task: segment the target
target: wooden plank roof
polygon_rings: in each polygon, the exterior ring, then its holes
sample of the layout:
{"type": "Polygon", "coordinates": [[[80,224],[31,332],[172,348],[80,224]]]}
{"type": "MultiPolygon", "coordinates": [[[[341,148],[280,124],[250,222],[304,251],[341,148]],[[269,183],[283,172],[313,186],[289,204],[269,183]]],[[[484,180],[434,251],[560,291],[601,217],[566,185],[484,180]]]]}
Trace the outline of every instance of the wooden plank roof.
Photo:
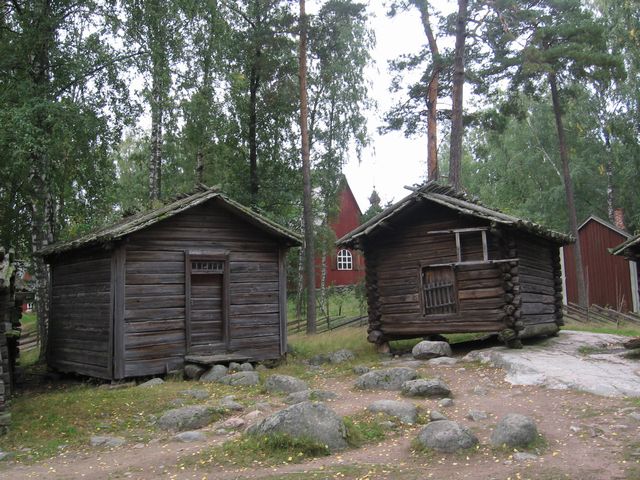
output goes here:
{"type": "Polygon", "coordinates": [[[92,245],[108,243],[149,227],[165,219],[170,218],[184,211],[213,199],[218,200],[228,209],[260,229],[283,240],[291,246],[298,246],[302,244],[300,236],[294,232],[286,228],[229,198],[216,188],[209,188],[203,186],[193,193],[158,208],[136,214],[125,218],[113,224],[72,240],[52,244],[40,250],[37,254],[43,256],[48,256],[65,252],[92,245]]]}
{"type": "Polygon", "coordinates": [[[373,233],[402,211],[413,208],[424,200],[438,204],[462,214],[486,220],[494,224],[504,225],[528,232],[559,244],[566,244],[575,241],[572,236],[551,230],[533,222],[516,217],[485,206],[475,200],[471,199],[464,193],[432,181],[414,189],[410,188],[412,193],[386,209],[382,212],[341,238],[337,240],[336,245],[351,247],[356,246],[359,240],[373,233]]]}

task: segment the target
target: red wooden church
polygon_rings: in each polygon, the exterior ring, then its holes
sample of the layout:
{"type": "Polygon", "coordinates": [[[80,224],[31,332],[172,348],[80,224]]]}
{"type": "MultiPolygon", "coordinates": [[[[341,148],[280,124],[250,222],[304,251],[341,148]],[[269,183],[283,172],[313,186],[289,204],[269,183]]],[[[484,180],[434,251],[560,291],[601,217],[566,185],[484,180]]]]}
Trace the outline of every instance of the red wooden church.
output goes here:
{"type": "MultiPolygon", "coordinates": [[[[364,258],[360,252],[350,248],[340,247],[326,256],[326,286],[342,286],[355,285],[364,278],[365,271],[364,258]]],[[[329,224],[335,234],[336,238],[340,238],[356,228],[360,226],[362,213],[347,180],[343,178],[339,202],[338,216],[329,224]]],[[[321,287],[321,267],[322,260],[320,256],[316,260],[316,289],[321,287]]]]}
{"type": "MultiPolygon", "coordinates": [[[[623,257],[611,255],[609,250],[628,240],[631,236],[621,225],[617,226],[592,215],[578,229],[581,244],[584,272],[588,296],[589,305],[605,306],[625,312],[632,311],[638,311],[638,279],[636,262],[631,261],[623,257]]],[[[577,285],[573,252],[574,245],[568,245],[563,248],[563,262],[565,299],[571,303],[578,303],[577,285]]]]}

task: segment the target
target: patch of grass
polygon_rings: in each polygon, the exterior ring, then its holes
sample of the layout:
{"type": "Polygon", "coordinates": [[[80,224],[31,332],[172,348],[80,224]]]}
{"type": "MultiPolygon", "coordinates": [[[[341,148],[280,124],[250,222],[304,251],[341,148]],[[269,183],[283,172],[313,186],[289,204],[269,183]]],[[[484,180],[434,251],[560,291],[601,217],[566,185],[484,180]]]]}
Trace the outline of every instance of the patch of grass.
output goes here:
{"type": "Polygon", "coordinates": [[[622,324],[618,329],[615,325],[609,326],[590,325],[578,324],[569,324],[562,327],[563,330],[583,331],[585,332],[609,334],[633,337],[640,336],[640,330],[636,327],[622,324]]]}
{"type": "Polygon", "coordinates": [[[240,389],[217,384],[212,385],[181,381],[168,381],[163,384],[149,388],[104,389],[90,384],[60,386],[44,392],[18,394],[13,398],[11,404],[12,424],[7,435],[0,437],[0,450],[14,452],[18,461],[28,462],[50,457],[64,451],[77,450],[87,445],[90,435],[114,435],[123,436],[137,442],[144,441],[157,433],[152,420],[166,410],[176,407],[170,403],[173,399],[180,398],[187,404],[204,403],[198,400],[180,395],[181,390],[197,388],[207,390],[212,394],[211,403],[225,395],[234,394],[240,402],[243,396],[254,397],[260,392],[257,387],[240,389]]]}
{"type": "Polygon", "coordinates": [[[341,349],[350,349],[356,356],[358,362],[374,361],[378,361],[379,357],[373,344],[367,342],[367,338],[366,327],[350,327],[314,335],[297,334],[293,335],[289,338],[289,344],[293,347],[292,356],[296,358],[308,359],[319,354],[324,354],[341,349]]]}
{"type": "Polygon", "coordinates": [[[578,348],[578,353],[585,356],[593,354],[604,353],[608,351],[606,348],[592,346],[584,345],[578,348]]]}
{"type": "Polygon", "coordinates": [[[352,416],[348,416],[343,418],[345,424],[347,428],[347,441],[351,447],[356,448],[366,444],[376,442],[385,438],[387,429],[380,424],[384,421],[392,421],[397,427],[399,424],[398,420],[385,414],[360,413],[352,416]]]}
{"type": "Polygon", "coordinates": [[[492,446],[491,449],[495,452],[503,452],[508,454],[512,454],[515,452],[525,452],[534,453],[537,455],[541,455],[548,450],[549,446],[547,439],[541,434],[537,434],[539,435],[531,442],[527,445],[523,447],[516,448],[505,445],[499,446],[492,446]]]}
{"type": "Polygon", "coordinates": [[[35,348],[24,352],[20,351],[19,360],[19,365],[22,367],[30,367],[36,364],[38,360],[39,356],[39,348],[35,348]]]}
{"type": "Polygon", "coordinates": [[[253,435],[245,434],[238,438],[226,442],[222,445],[204,451],[196,458],[188,459],[178,467],[221,465],[231,465],[241,467],[261,467],[303,462],[308,459],[330,455],[330,450],[326,446],[305,438],[294,438],[286,434],[276,433],[268,435],[253,435]]]}
{"type": "Polygon", "coordinates": [[[36,325],[37,319],[35,312],[23,312],[20,320],[23,332],[28,332],[32,331],[36,329],[36,325]]]}

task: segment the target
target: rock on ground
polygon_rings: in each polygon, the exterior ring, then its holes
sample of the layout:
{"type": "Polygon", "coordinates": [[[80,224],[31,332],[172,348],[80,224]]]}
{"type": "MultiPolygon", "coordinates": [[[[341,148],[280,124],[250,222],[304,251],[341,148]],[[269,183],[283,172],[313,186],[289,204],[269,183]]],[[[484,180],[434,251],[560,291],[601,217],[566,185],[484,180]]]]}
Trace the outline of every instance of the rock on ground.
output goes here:
{"type": "Polygon", "coordinates": [[[430,422],[431,421],[437,421],[448,420],[448,419],[445,415],[440,412],[436,410],[432,410],[429,415],[430,422]]]}
{"type": "Polygon", "coordinates": [[[399,419],[402,423],[409,424],[414,424],[417,420],[417,409],[415,405],[410,402],[391,400],[377,400],[370,404],[367,408],[370,412],[377,413],[381,412],[399,419]]]}
{"type": "Polygon", "coordinates": [[[314,366],[318,366],[330,362],[329,355],[325,354],[317,354],[309,359],[309,364],[314,366]]]}
{"type": "Polygon", "coordinates": [[[488,414],[484,411],[478,410],[470,410],[467,415],[466,418],[473,421],[477,421],[484,420],[488,418],[488,414]]]}
{"type": "Polygon", "coordinates": [[[400,390],[405,382],[416,379],[418,375],[415,369],[402,367],[374,370],[364,374],[356,379],[355,386],[359,389],[397,390],[400,390]]]}
{"type": "Polygon", "coordinates": [[[90,444],[95,447],[96,446],[117,447],[122,445],[125,443],[125,439],[121,437],[105,436],[92,436],[90,439],[90,444]]]}
{"type": "Polygon", "coordinates": [[[158,420],[157,423],[160,428],[167,430],[181,431],[199,429],[211,423],[214,417],[214,410],[210,407],[199,405],[194,406],[187,406],[166,411],[158,420]]]}
{"type": "Polygon", "coordinates": [[[442,398],[438,403],[439,406],[443,408],[449,407],[453,406],[454,402],[451,398],[442,398]]]}
{"type": "Polygon", "coordinates": [[[449,357],[436,357],[438,358],[433,358],[428,360],[426,363],[431,366],[452,366],[456,365],[459,361],[455,358],[449,357]]]}
{"type": "Polygon", "coordinates": [[[219,379],[218,382],[224,384],[232,386],[251,386],[258,385],[260,381],[258,373],[254,372],[240,372],[227,375],[219,379]]]}
{"type": "Polygon", "coordinates": [[[226,366],[222,365],[214,365],[208,370],[200,376],[199,380],[203,382],[216,382],[222,378],[227,375],[228,370],[226,366]]]}
{"type": "Polygon", "coordinates": [[[218,405],[225,410],[236,411],[240,411],[244,409],[244,406],[236,401],[235,402],[235,397],[231,396],[226,396],[221,399],[218,405]]]}
{"type": "Polygon", "coordinates": [[[346,433],[346,428],[342,419],[332,410],[322,403],[316,402],[302,402],[286,408],[266,418],[249,429],[248,433],[256,435],[266,435],[274,433],[283,433],[295,438],[305,438],[327,446],[331,452],[347,448],[346,433]]]}
{"type": "Polygon", "coordinates": [[[499,421],[491,436],[491,442],[494,446],[525,447],[537,439],[538,433],[536,425],[534,420],[527,416],[519,414],[508,414],[499,421]]]}
{"type": "Polygon", "coordinates": [[[371,369],[367,366],[363,365],[358,365],[353,367],[353,372],[358,375],[362,375],[369,372],[370,370],[371,369]]]}
{"type": "Polygon", "coordinates": [[[236,372],[240,370],[240,363],[231,361],[228,366],[228,371],[231,373],[236,372]]]}
{"type": "Polygon", "coordinates": [[[426,360],[438,357],[448,357],[452,356],[452,351],[450,346],[447,342],[441,341],[422,341],[416,344],[412,350],[413,357],[418,360],[426,360]]]}
{"type": "Polygon", "coordinates": [[[446,383],[439,379],[417,379],[415,380],[409,380],[402,384],[402,394],[411,397],[428,397],[432,398],[436,397],[446,397],[451,394],[451,390],[446,383]]]}
{"type": "Polygon", "coordinates": [[[338,364],[354,360],[356,355],[351,351],[347,349],[342,349],[329,354],[329,361],[333,364],[338,364]]]}
{"type": "Polygon", "coordinates": [[[200,400],[208,399],[210,397],[210,393],[208,391],[199,389],[186,389],[188,390],[183,390],[179,392],[181,396],[182,395],[188,397],[194,398],[200,400]]]}
{"type": "Polygon", "coordinates": [[[205,434],[201,432],[197,431],[186,431],[178,434],[174,436],[174,440],[175,439],[182,442],[188,442],[205,441],[207,438],[205,434]]]}
{"type": "Polygon", "coordinates": [[[186,364],[184,370],[184,374],[187,379],[198,380],[206,370],[205,368],[199,365],[193,364],[186,364]]]}
{"type": "Polygon", "coordinates": [[[285,393],[290,393],[308,390],[309,388],[308,384],[302,380],[292,376],[276,374],[268,377],[265,381],[264,387],[267,391],[272,393],[276,392],[285,393]]]}
{"type": "Polygon", "coordinates": [[[243,362],[245,363],[240,364],[239,369],[241,371],[254,371],[254,368],[252,364],[248,362],[243,362]]]}
{"type": "Polygon", "coordinates": [[[239,417],[230,417],[221,424],[221,427],[227,429],[238,429],[244,427],[245,423],[245,420],[239,417]]]}
{"type": "Polygon", "coordinates": [[[165,383],[163,379],[159,378],[153,378],[151,379],[138,385],[138,387],[140,387],[144,388],[156,386],[165,383]]]}
{"type": "Polygon", "coordinates": [[[540,458],[536,455],[530,453],[524,452],[515,452],[513,455],[513,460],[520,462],[529,461],[534,461],[539,459],[540,458]]]}
{"type": "Polygon", "coordinates": [[[337,398],[337,394],[331,391],[310,389],[291,393],[283,400],[287,404],[293,404],[311,400],[314,401],[323,401],[332,399],[337,398]]]}
{"type": "Polygon", "coordinates": [[[459,450],[473,447],[478,443],[478,439],[468,428],[450,420],[443,420],[430,423],[418,433],[417,441],[424,447],[441,452],[449,453],[453,453],[459,450]]]}

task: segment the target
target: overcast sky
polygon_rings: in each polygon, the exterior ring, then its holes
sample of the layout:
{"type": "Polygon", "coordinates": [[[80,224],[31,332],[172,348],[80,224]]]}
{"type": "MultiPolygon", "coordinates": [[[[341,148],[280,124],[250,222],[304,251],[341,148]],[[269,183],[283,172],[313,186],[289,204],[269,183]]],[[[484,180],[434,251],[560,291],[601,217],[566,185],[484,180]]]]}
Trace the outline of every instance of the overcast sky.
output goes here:
{"type": "Polygon", "coordinates": [[[369,115],[369,128],[372,139],[371,146],[364,150],[360,164],[356,158],[351,158],[344,168],[344,172],[362,210],[365,211],[369,205],[368,198],[375,186],[384,204],[388,201],[396,201],[409,193],[403,186],[422,182],[426,177],[426,135],[407,140],[400,131],[381,135],[376,132],[382,124],[382,115],[393,103],[389,88],[392,78],[388,71],[388,62],[401,54],[418,52],[424,44],[425,40],[418,12],[414,10],[400,14],[393,18],[388,18],[382,0],[370,0],[371,25],[376,34],[377,42],[373,55],[376,65],[368,71],[368,78],[371,82],[371,95],[378,104],[378,111],[369,115]]]}

